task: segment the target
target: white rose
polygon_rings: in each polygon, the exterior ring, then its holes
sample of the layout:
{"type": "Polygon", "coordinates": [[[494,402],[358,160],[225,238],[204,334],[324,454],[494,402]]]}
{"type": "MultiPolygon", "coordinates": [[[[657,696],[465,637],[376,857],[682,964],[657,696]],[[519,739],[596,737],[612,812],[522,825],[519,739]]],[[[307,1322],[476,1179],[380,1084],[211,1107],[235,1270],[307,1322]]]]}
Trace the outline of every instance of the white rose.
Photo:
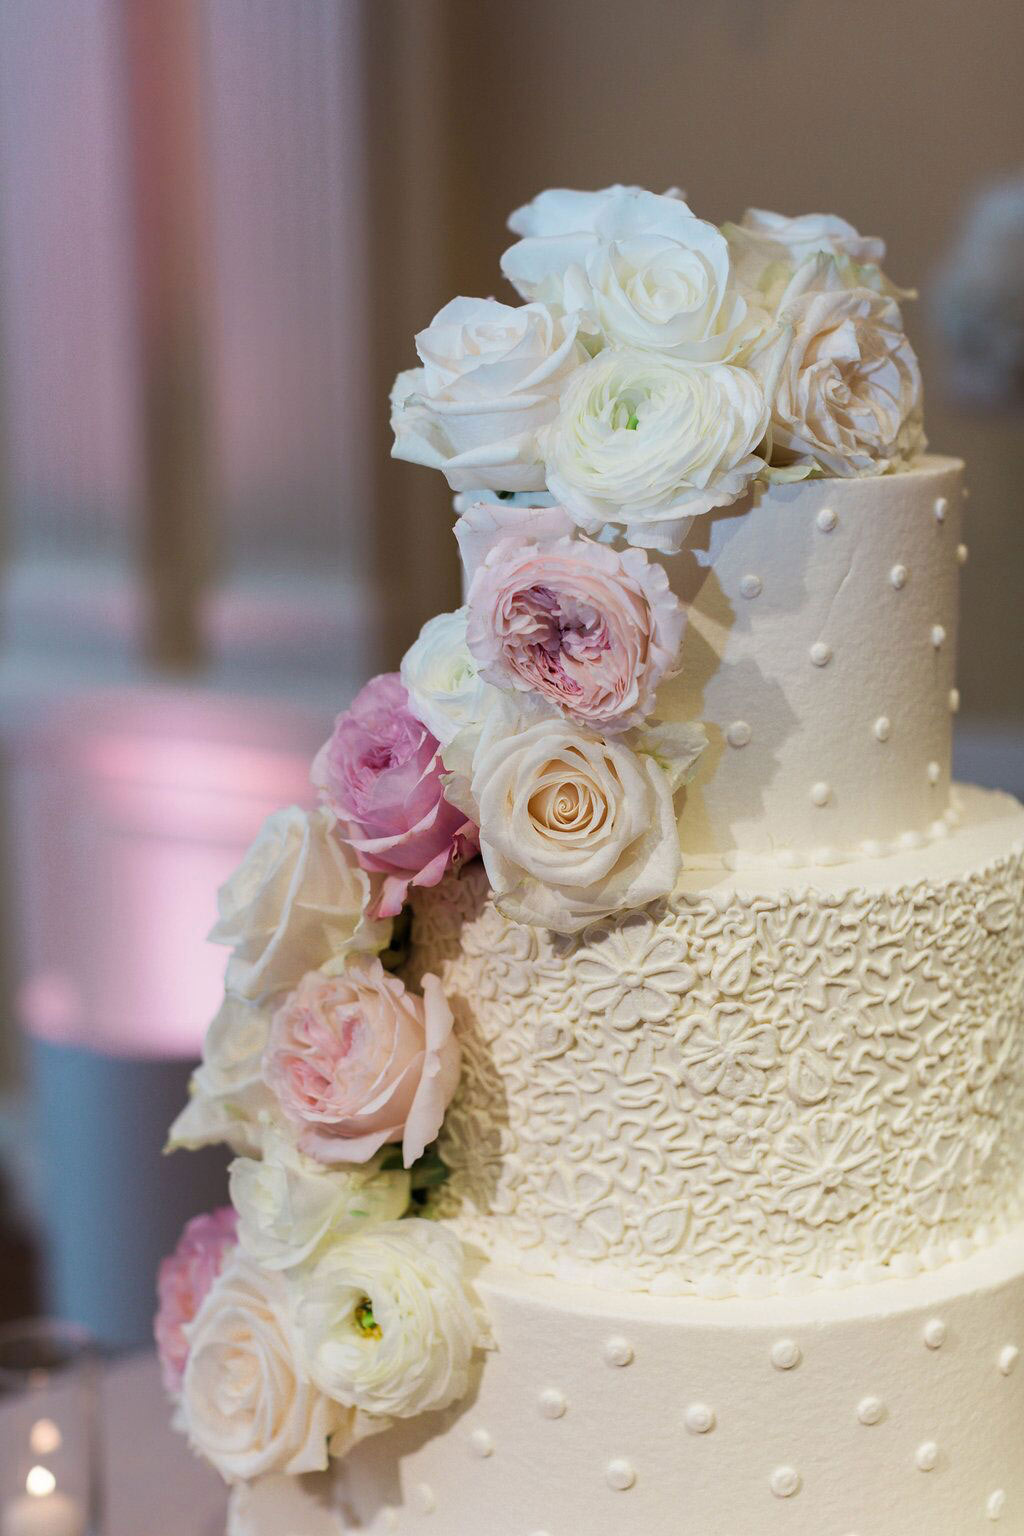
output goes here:
{"type": "Polygon", "coordinates": [[[471,805],[479,825],[482,856],[499,911],[515,921],[544,926],[562,933],[577,932],[598,916],[643,905],[673,891],[681,861],[674,796],[692,773],[707,741],[700,725],[665,725],[606,739],[561,717],[511,719],[508,707],[496,711],[482,732],[459,735],[445,754],[447,794],[464,809],[471,805]]]}
{"type": "Polygon", "coordinates": [[[423,367],[398,375],[392,394],[393,456],[442,470],[454,491],[484,487],[496,491],[543,490],[543,472],[536,444],[536,431],[554,416],[563,384],[587,356],[576,339],[578,323],[574,317],[557,317],[541,303],[512,307],[491,299],[455,298],[415,340],[423,367]]]}
{"type": "Polygon", "coordinates": [[[401,680],[407,691],[410,709],[442,745],[446,745],[459,730],[479,722],[486,712],[489,685],[480,677],[478,665],[469,650],[466,639],[467,611],[465,606],[451,613],[441,613],[427,622],[401,662],[401,680]]]}
{"type": "Polygon", "coordinates": [[[236,1252],[212,1287],[187,1331],[189,1350],[179,1408],[180,1422],[196,1452],[208,1459],[227,1481],[244,1481],[276,1471],[294,1475],[326,1469],[329,1443],[336,1450],[353,1437],[353,1416],[321,1393],[302,1370],[286,1285],[279,1276],[263,1272],[236,1252]]]}
{"type": "MultiPolygon", "coordinates": [[[[647,198],[653,196],[640,186],[616,184],[594,192],[560,188],[547,189],[511,214],[507,220],[508,228],[522,237],[544,237],[562,236],[595,231],[600,216],[607,206],[624,196],[647,198]]],[[[685,194],[680,188],[669,188],[663,197],[685,202],[685,194]]]]}
{"type": "Polygon", "coordinates": [[[296,1281],[296,1317],[309,1377],[332,1399],[375,1416],[404,1418],[445,1407],[467,1394],[472,1351],[482,1340],[480,1323],[464,1276],[465,1260],[461,1243],[449,1229],[429,1220],[413,1218],[364,1228],[339,1240],[310,1271],[301,1271],[296,1281]]]}
{"type": "Polygon", "coordinates": [[[272,1012],[254,1000],[228,992],[217,1014],[209,1026],[203,1046],[203,1061],[192,1077],[189,1102],[172,1125],[167,1150],[192,1150],[224,1141],[240,1154],[258,1153],[263,1139],[262,1123],[275,1107],[274,1096],[264,1083],[262,1073],[263,1054],[269,1034],[272,1012]]]}
{"type": "Polygon", "coordinates": [[[209,937],[234,949],[227,971],[227,988],[246,997],[263,997],[293,988],[304,973],[356,950],[376,952],[390,941],[390,923],[370,920],[366,914],[371,889],[369,878],[334,832],[334,819],[324,808],[311,813],[292,807],[270,814],[240,867],[218,892],[219,919],[209,937]]]}
{"type": "Polygon", "coordinates": [[[867,288],[851,288],[832,258],[818,256],[799,267],[781,299],[776,331],[757,348],[749,364],[762,380],[771,410],[772,463],[793,472],[824,472],[843,477],[878,474],[909,462],[924,446],[921,379],[917,359],[905,333],[899,309],[892,298],[867,288]]]}
{"type": "Polygon", "coordinates": [[[728,241],[716,227],[696,217],[679,197],[657,195],[634,188],[614,188],[600,194],[545,194],[559,199],[555,210],[532,204],[533,218],[512,216],[529,235],[503,254],[502,271],[525,297],[542,297],[563,311],[579,311],[581,330],[617,345],[645,348],[696,362],[727,361],[738,356],[763,330],[763,318],[731,282],[728,241]],[[583,222],[570,229],[569,220],[575,213],[583,222]]]}
{"type": "Polygon", "coordinates": [[[768,413],[760,384],[748,371],[724,364],[698,365],[631,350],[609,351],[597,355],[570,383],[563,396],[558,417],[541,436],[549,489],[586,531],[597,534],[609,523],[622,524],[628,543],[669,553],[679,550],[691,518],[732,502],[743,494],[764,463],[755,453],[767,429],[768,413]]]}
{"type": "Polygon", "coordinates": [[[230,1196],[239,1218],[238,1241],[253,1260],[267,1269],[291,1269],[308,1260],[326,1240],[368,1223],[396,1221],[405,1214],[410,1200],[410,1174],[399,1168],[383,1169],[384,1152],[367,1164],[343,1168],[330,1168],[301,1154],[286,1137],[274,1133],[265,1139],[262,1160],[239,1158],[230,1167],[230,1196]]]}
{"type": "Polygon", "coordinates": [[[894,297],[914,297],[913,291],[899,289],[880,271],[886,248],[881,238],[861,236],[851,224],[835,215],[813,214],[790,217],[759,209],[748,209],[739,224],[725,224],[723,232],[728,239],[736,281],[743,291],[755,296],[761,305],[773,309],[797,267],[819,255],[833,257],[848,286],[867,287],[894,297]]]}

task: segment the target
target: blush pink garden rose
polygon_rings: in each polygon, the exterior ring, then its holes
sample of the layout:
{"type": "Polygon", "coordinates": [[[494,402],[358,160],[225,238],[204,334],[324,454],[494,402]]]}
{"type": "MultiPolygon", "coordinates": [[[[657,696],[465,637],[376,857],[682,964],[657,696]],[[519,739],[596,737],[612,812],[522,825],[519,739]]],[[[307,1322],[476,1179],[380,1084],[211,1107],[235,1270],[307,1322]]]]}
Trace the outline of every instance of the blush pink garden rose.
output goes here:
{"type": "Polygon", "coordinates": [[[231,1207],[224,1207],[211,1213],[198,1216],[188,1222],[173,1253],[162,1261],[158,1275],[158,1308],[154,1330],[166,1390],[175,1395],[180,1392],[189,1352],[186,1327],[191,1324],[237,1243],[237,1215],[231,1207]]]}
{"type": "Polygon", "coordinates": [[[422,980],[423,996],[411,992],[375,958],[359,956],[340,974],[308,973],[274,1016],[263,1071],[287,1118],[299,1129],[299,1150],[325,1163],[366,1163],[384,1144],[401,1142],[405,1167],[411,1166],[437,1134],[459,1078],[460,1052],[450,1011],[437,977],[427,974],[422,980]]]}
{"type": "Polygon", "coordinates": [[[657,685],[676,666],[685,620],[683,607],[671,590],[665,570],[639,549],[618,550],[577,535],[573,520],[561,507],[511,508],[478,504],[465,512],[456,529],[469,577],[467,642],[485,680],[497,686],[542,695],[578,723],[615,734],[641,724],[653,710],[657,685]]]}
{"type": "Polygon", "coordinates": [[[410,886],[435,886],[448,870],[477,855],[478,847],[477,827],[444,798],[439,743],[410,711],[407,692],[398,673],[372,678],[336,721],[334,731],[313,762],[313,782],[337,818],[340,831],[363,869],[386,876],[373,916],[390,918],[400,911],[410,886]]]}

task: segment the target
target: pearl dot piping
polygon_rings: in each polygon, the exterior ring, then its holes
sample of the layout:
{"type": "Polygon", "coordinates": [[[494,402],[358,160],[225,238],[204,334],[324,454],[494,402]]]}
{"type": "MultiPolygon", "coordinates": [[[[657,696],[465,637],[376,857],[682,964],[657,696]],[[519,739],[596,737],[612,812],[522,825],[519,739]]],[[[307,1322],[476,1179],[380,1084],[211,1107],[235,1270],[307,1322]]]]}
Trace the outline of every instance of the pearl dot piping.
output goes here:
{"type": "Polygon", "coordinates": [[[816,523],[819,530],[826,533],[833,531],[837,525],[838,520],[836,512],[831,508],[825,507],[819,510],[816,519],[816,523]]]}
{"type": "Polygon", "coordinates": [[[902,564],[895,564],[890,571],[890,581],[892,585],[896,590],[900,590],[905,587],[908,577],[907,567],[902,564]]]}
{"type": "Polygon", "coordinates": [[[956,555],[957,561],[960,566],[966,565],[969,555],[968,546],[964,543],[960,543],[957,548],[956,555]]]}
{"type": "Polygon", "coordinates": [[[932,1350],[938,1350],[946,1342],[947,1330],[945,1323],[940,1318],[933,1318],[926,1323],[924,1330],[924,1341],[927,1347],[932,1350]]]}
{"type": "Polygon", "coordinates": [[[958,688],[955,687],[950,690],[948,701],[951,713],[957,713],[960,708],[961,698],[960,693],[958,688]]]}
{"type": "Polygon", "coordinates": [[[787,1338],[778,1341],[772,1346],[770,1354],[771,1363],[775,1369],[782,1371],[792,1370],[801,1364],[802,1352],[799,1345],[796,1341],[787,1338]]]}
{"type": "Polygon", "coordinates": [[[716,1416],[713,1409],[704,1403],[693,1403],[686,1409],[685,1422],[687,1430],[691,1433],[701,1435],[708,1433],[714,1429],[716,1422],[716,1416]]]}
{"type": "Polygon", "coordinates": [[[626,1491],[635,1485],[636,1473],[631,1463],[623,1458],[617,1458],[608,1463],[605,1475],[608,1486],[617,1491],[626,1491]]]}
{"type": "Polygon", "coordinates": [[[1020,1349],[1013,1345],[1006,1345],[1000,1353],[998,1363],[1001,1374],[1005,1376],[1010,1376],[1016,1368],[1020,1355],[1020,1349]]]}
{"type": "Polygon", "coordinates": [[[867,1396],[861,1400],[857,1408],[857,1418],[862,1425],[873,1426],[881,1422],[885,1413],[884,1403],[876,1396],[867,1396]]]}
{"type": "Polygon", "coordinates": [[[563,1394],[556,1389],[550,1388],[541,1392],[538,1401],[541,1414],[546,1418],[554,1420],[563,1417],[567,1410],[567,1402],[563,1394]]]}
{"type": "Polygon", "coordinates": [[[419,1511],[424,1514],[430,1514],[435,1512],[437,1507],[437,1501],[432,1487],[426,1483],[419,1483],[415,1488],[414,1495],[419,1511]]]}
{"type": "Polygon", "coordinates": [[[944,522],[948,508],[948,499],[942,496],[938,496],[935,501],[933,507],[934,516],[939,523],[944,522]]]}
{"type": "Polygon", "coordinates": [[[746,721],[739,720],[733,722],[728,726],[725,734],[728,742],[732,747],[740,749],[748,745],[752,738],[752,729],[746,721]]]}
{"type": "Polygon", "coordinates": [[[939,1461],[939,1447],[935,1441],[925,1441],[919,1446],[915,1455],[915,1461],[919,1470],[926,1473],[934,1469],[939,1461]]]}
{"type": "Polygon", "coordinates": [[[800,1477],[796,1469],[790,1466],[783,1465],[773,1471],[770,1478],[770,1488],[774,1496],[781,1499],[794,1496],[800,1490],[800,1477]]]}
{"type": "Polygon", "coordinates": [[[741,595],[747,599],[753,599],[760,595],[763,585],[761,578],[754,573],[748,573],[742,577],[739,588],[741,595]]]}
{"type": "Polygon", "coordinates": [[[816,641],[810,648],[810,658],[813,664],[818,667],[824,667],[831,661],[833,654],[831,647],[823,641],[816,641]]]}
{"type": "Polygon", "coordinates": [[[989,1497],[986,1503],[986,1517],[991,1521],[998,1521],[1001,1517],[1005,1508],[1006,1496],[1004,1490],[996,1489],[989,1497]]]}
{"type": "Polygon", "coordinates": [[[927,767],[927,775],[929,783],[936,786],[939,782],[941,777],[941,767],[937,761],[930,761],[927,767]]]}
{"type": "Polygon", "coordinates": [[[883,715],[877,718],[874,724],[874,735],[879,742],[884,742],[888,740],[891,732],[891,723],[888,717],[883,715]]]}
{"type": "Polygon", "coordinates": [[[940,624],[935,624],[931,630],[931,643],[935,649],[939,649],[944,643],[946,639],[946,629],[940,624]]]}
{"type": "Polygon", "coordinates": [[[488,1458],[494,1453],[494,1444],[492,1436],[484,1429],[476,1429],[470,1434],[469,1439],[470,1448],[475,1455],[481,1458],[488,1458]]]}
{"type": "Polygon", "coordinates": [[[632,1363],[634,1356],[633,1348],[625,1338],[620,1336],[613,1336],[607,1340],[604,1349],[604,1359],[609,1366],[618,1367],[625,1367],[632,1363]]]}
{"type": "Polygon", "coordinates": [[[827,805],[831,797],[831,789],[827,782],[823,781],[818,781],[811,787],[810,796],[812,803],[820,808],[827,805]]]}

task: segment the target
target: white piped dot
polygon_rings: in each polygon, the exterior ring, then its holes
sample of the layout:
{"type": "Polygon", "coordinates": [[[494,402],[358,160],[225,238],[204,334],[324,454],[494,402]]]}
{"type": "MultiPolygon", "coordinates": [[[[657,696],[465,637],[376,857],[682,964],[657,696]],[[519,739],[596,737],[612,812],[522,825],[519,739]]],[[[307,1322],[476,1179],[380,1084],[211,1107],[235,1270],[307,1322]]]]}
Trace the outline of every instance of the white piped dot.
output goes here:
{"type": "Polygon", "coordinates": [[[935,499],[933,506],[934,516],[939,523],[944,522],[948,508],[948,501],[946,497],[940,496],[935,499]]]}
{"type": "Polygon", "coordinates": [[[623,1336],[613,1336],[607,1340],[604,1349],[604,1359],[608,1365],[616,1367],[625,1367],[632,1363],[634,1356],[633,1348],[623,1336]]]}
{"type": "Polygon", "coordinates": [[[946,1341],[947,1335],[946,1324],[939,1318],[933,1318],[926,1323],[923,1336],[925,1344],[929,1349],[934,1350],[941,1348],[946,1341]]]}
{"type": "Polygon", "coordinates": [[[770,1479],[771,1492],[778,1498],[788,1498],[794,1496],[800,1489],[800,1476],[794,1467],[784,1465],[777,1468],[772,1472],[770,1479]]]}
{"type": "Polygon", "coordinates": [[[966,565],[969,555],[968,546],[964,543],[960,543],[957,548],[956,555],[957,561],[960,566],[966,565]]]}
{"type": "Polygon", "coordinates": [[[418,1483],[414,1491],[414,1496],[417,1507],[421,1513],[426,1514],[435,1513],[437,1506],[436,1496],[431,1486],[426,1483],[418,1483]]]}
{"type": "Polygon", "coordinates": [[[738,720],[733,722],[728,726],[725,734],[729,744],[735,748],[742,748],[748,745],[752,737],[752,731],[750,725],[746,721],[738,720]]]}
{"type": "Polygon", "coordinates": [[[860,1423],[866,1426],[874,1426],[881,1422],[885,1414],[884,1403],[877,1396],[867,1396],[860,1401],[857,1408],[857,1417],[860,1423]]]}
{"type": "Polygon", "coordinates": [[[891,723],[889,718],[883,715],[878,717],[874,724],[874,735],[879,742],[884,742],[888,740],[891,732],[891,723]]]}
{"type": "Polygon", "coordinates": [[[794,1340],[786,1338],[778,1341],[772,1346],[770,1354],[771,1363],[775,1369],[782,1371],[792,1370],[801,1364],[802,1352],[798,1343],[794,1340]]]}
{"type": "Polygon", "coordinates": [[[739,585],[740,594],[746,599],[754,599],[762,593],[763,586],[761,578],[753,572],[743,575],[739,585]]]}
{"type": "Polygon", "coordinates": [[[472,1431],[469,1437],[470,1447],[474,1454],[481,1458],[488,1458],[494,1453],[494,1441],[489,1432],[482,1428],[472,1431]]]}
{"type": "Polygon", "coordinates": [[[391,1506],[384,1506],[381,1511],[379,1528],[382,1532],[389,1533],[397,1532],[398,1528],[398,1514],[396,1509],[391,1506]]]}
{"type": "Polygon", "coordinates": [[[931,630],[931,643],[935,649],[939,649],[944,643],[946,639],[946,629],[940,624],[935,624],[931,630]]]}
{"type": "Polygon", "coordinates": [[[816,521],[818,529],[823,532],[830,532],[834,530],[838,521],[836,512],[832,508],[824,507],[817,514],[816,521]]]}
{"type": "Polygon", "coordinates": [[[541,1392],[538,1402],[541,1414],[547,1419],[559,1419],[567,1412],[567,1402],[563,1394],[556,1389],[550,1388],[541,1392]]]}
{"type": "Polygon", "coordinates": [[[813,664],[818,667],[824,667],[831,661],[833,654],[831,647],[823,641],[816,641],[810,648],[810,658],[813,664]]]}
{"type": "Polygon", "coordinates": [[[918,1448],[915,1455],[915,1461],[918,1469],[924,1472],[933,1471],[939,1461],[939,1447],[935,1441],[925,1441],[918,1448]]]}
{"type": "Polygon", "coordinates": [[[636,1473],[631,1463],[623,1458],[617,1458],[608,1463],[605,1474],[608,1485],[617,1491],[625,1491],[633,1487],[636,1481],[636,1473]]]}
{"type": "Polygon", "coordinates": [[[694,1403],[687,1408],[685,1416],[686,1427],[689,1432],[700,1435],[706,1434],[714,1429],[716,1422],[716,1417],[713,1409],[705,1403],[694,1403]]]}
{"type": "Polygon", "coordinates": [[[891,568],[890,575],[890,581],[893,587],[897,590],[901,590],[906,584],[908,577],[908,571],[905,565],[898,563],[891,568]]]}
{"type": "Polygon", "coordinates": [[[927,768],[927,775],[929,783],[934,786],[939,783],[941,776],[941,768],[939,763],[933,760],[928,763],[927,768]]]}
{"type": "Polygon", "coordinates": [[[991,1521],[999,1521],[1005,1509],[1006,1497],[1004,1490],[998,1489],[991,1493],[986,1503],[986,1517],[991,1521]]]}
{"type": "Polygon", "coordinates": [[[1020,1355],[1019,1347],[1012,1345],[1006,1345],[1000,1353],[998,1363],[1000,1372],[1005,1376],[1011,1375],[1017,1366],[1020,1355]]]}
{"type": "Polygon", "coordinates": [[[960,710],[961,698],[959,688],[954,687],[950,690],[948,698],[949,708],[952,713],[956,713],[960,710]]]}
{"type": "Polygon", "coordinates": [[[831,789],[827,782],[823,781],[819,781],[812,785],[810,793],[810,797],[814,806],[823,807],[827,805],[831,796],[831,789]]]}

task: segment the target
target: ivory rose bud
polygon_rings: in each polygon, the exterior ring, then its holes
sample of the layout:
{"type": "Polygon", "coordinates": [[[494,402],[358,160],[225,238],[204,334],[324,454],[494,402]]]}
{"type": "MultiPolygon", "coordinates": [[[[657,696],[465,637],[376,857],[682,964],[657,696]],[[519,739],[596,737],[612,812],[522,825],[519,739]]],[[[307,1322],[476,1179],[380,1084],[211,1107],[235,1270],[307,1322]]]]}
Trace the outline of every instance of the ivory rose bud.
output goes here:
{"type": "Polygon", "coordinates": [[[652,710],[657,683],[675,666],[684,626],[684,609],[671,591],[665,571],[637,548],[621,551],[577,536],[573,521],[562,508],[514,509],[478,505],[467,511],[456,527],[469,583],[467,640],[485,678],[495,685],[545,697],[576,722],[615,733],[641,723],[652,710]]]}
{"type": "Polygon", "coordinates": [[[275,1015],[264,1063],[265,1078],[289,1121],[297,1128],[299,1150],[325,1163],[365,1163],[386,1143],[402,1143],[405,1166],[409,1168],[436,1136],[459,1079],[460,1053],[451,1015],[438,979],[428,974],[422,979],[423,996],[410,992],[374,958],[358,957],[340,974],[309,973],[275,1015]]]}
{"type": "Polygon", "coordinates": [[[400,677],[407,692],[410,711],[444,747],[460,729],[479,723],[486,711],[489,688],[480,675],[478,663],[469,650],[466,639],[467,611],[464,607],[452,613],[439,613],[424,625],[419,636],[402,660],[400,677]]]}
{"type": "Polygon", "coordinates": [[[720,364],[698,365],[635,351],[603,351],[575,375],[563,395],[558,418],[541,436],[549,490],[585,531],[597,533],[610,524],[621,524],[628,543],[669,553],[677,552],[693,517],[738,500],[764,465],[757,453],[769,420],[761,385],[747,370],[720,364]]]}
{"type": "Polygon", "coordinates": [[[404,1215],[410,1200],[410,1174],[398,1168],[383,1168],[384,1152],[362,1166],[333,1169],[303,1155],[287,1138],[278,1134],[266,1138],[261,1160],[238,1158],[230,1167],[231,1200],[238,1213],[238,1238],[244,1252],[266,1269],[290,1270],[309,1260],[326,1241],[369,1223],[396,1220],[404,1215]]]}
{"type": "Polygon", "coordinates": [[[164,1384],[169,1393],[176,1394],[180,1391],[189,1352],[189,1345],[186,1332],[237,1242],[237,1217],[231,1206],[193,1218],[188,1222],[173,1253],[162,1261],[158,1274],[158,1308],[154,1329],[164,1384]]]}
{"type": "Polygon", "coordinates": [[[905,333],[899,309],[893,299],[868,288],[848,286],[844,276],[830,257],[816,257],[805,263],[792,278],[780,302],[777,327],[752,356],[750,366],[762,380],[771,411],[772,465],[843,476],[879,474],[906,464],[924,448],[921,377],[916,356],[905,333]]]}
{"type": "Polygon", "coordinates": [[[219,918],[210,934],[210,940],[233,948],[226,981],[231,992],[256,999],[292,988],[304,972],[357,949],[379,950],[390,940],[390,925],[369,920],[366,911],[370,898],[370,882],[337,837],[333,816],[323,809],[310,813],[293,806],[270,814],[240,867],[218,891],[219,918]]]}
{"type": "Polygon", "coordinates": [[[296,1310],[305,1370],[326,1396],[374,1416],[404,1418],[443,1408],[467,1394],[473,1348],[482,1341],[480,1324],[464,1276],[465,1260],[461,1242],[449,1229],[429,1220],[413,1218],[364,1228],[339,1240],[298,1284],[296,1310]]]}
{"type": "Polygon", "coordinates": [[[206,1297],[188,1333],[189,1351],[180,1400],[180,1420],[194,1450],[208,1460],[228,1482],[247,1481],[273,1472],[294,1475],[326,1469],[329,1446],[339,1449],[353,1438],[353,1415],[316,1390],[301,1365],[288,1290],[281,1276],[263,1271],[236,1252],[206,1297]]]}
{"type": "Polygon", "coordinates": [[[578,322],[574,316],[556,316],[540,303],[511,307],[492,299],[455,298],[415,340],[423,366],[398,375],[392,394],[393,456],[442,470],[453,490],[487,488],[496,491],[543,490],[543,471],[536,445],[537,430],[554,416],[563,384],[586,357],[577,339],[578,322]]]}
{"type": "Polygon", "coordinates": [[[445,756],[452,775],[450,792],[478,808],[483,859],[499,911],[513,920],[572,934],[610,912],[641,906],[672,891],[680,869],[680,851],[674,796],[691,775],[706,742],[702,728],[694,725],[667,725],[617,738],[605,738],[556,716],[516,723],[497,712],[480,734],[465,732],[455,739],[445,756]]]}
{"type": "Polygon", "coordinates": [[[379,916],[392,917],[401,910],[410,885],[432,887],[453,867],[474,856],[477,850],[476,827],[445,800],[438,741],[411,712],[407,693],[398,673],[380,675],[365,685],[348,709],[338,717],[332,735],[318,753],[313,766],[313,781],[339,822],[342,834],[363,868],[386,876],[375,910],[379,916]]]}

